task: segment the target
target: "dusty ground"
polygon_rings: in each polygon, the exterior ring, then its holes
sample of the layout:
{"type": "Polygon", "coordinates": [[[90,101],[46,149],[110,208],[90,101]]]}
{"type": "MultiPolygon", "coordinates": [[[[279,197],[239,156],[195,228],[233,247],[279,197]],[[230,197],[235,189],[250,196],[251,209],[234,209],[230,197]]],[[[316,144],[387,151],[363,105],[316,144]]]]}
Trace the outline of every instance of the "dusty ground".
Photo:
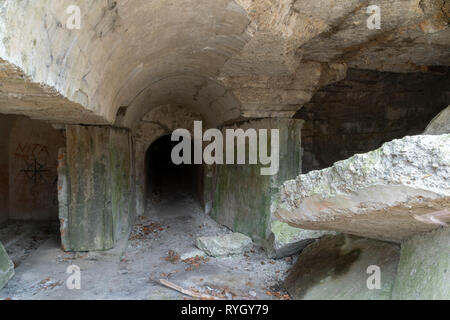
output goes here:
{"type": "Polygon", "coordinates": [[[16,238],[13,246],[9,245],[7,249],[16,261],[16,275],[0,293],[0,299],[186,299],[186,296],[159,284],[159,279],[165,279],[181,287],[227,299],[278,299],[278,286],[295,259],[291,258],[276,261],[268,259],[261,248],[255,245],[244,255],[231,257],[198,259],[193,261],[180,261],[179,256],[195,249],[195,237],[224,234],[230,231],[220,226],[202,212],[197,202],[188,195],[175,192],[170,196],[155,201],[144,217],[137,218],[133,231],[127,244],[122,244],[112,251],[106,252],[76,253],[64,253],[60,249],[57,233],[49,227],[40,228],[18,227],[18,223],[11,223],[5,226],[0,233],[0,237],[9,234],[9,238],[16,238]],[[70,275],[65,272],[69,265],[78,265],[81,269],[81,290],[69,290],[66,286],[66,281],[70,275]],[[31,230],[24,236],[20,230],[26,228],[31,230]],[[19,249],[31,243],[26,252],[19,249]]]}

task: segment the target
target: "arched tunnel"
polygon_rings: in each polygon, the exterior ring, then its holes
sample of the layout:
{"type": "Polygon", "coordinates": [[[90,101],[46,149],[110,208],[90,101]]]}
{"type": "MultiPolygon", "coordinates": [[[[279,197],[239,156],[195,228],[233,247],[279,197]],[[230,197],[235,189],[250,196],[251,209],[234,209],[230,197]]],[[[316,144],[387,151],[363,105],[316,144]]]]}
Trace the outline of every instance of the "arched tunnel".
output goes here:
{"type": "Polygon", "coordinates": [[[184,213],[182,208],[186,206],[186,201],[196,202],[201,207],[203,184],[203,170],[202,165],[195,164],[193,160],[193,156],[190,164],[175,164],[172,159],[172,151],[178,143],[171,140],[171,135],[166,135],[153,142],[146,152],[145,161],[146,186],[145,195],[146,215],[158,214],[167,215],[179,215],[184,213]]]}
{"type": "Polygon", "coordinates": [[[373,17],[359,1],[256,0],[125,0],[42,0],[26,1],[0,0],[0,299],[11,297],[19,299],[178,299],[184,295],[172,289],[188,285],[209,298],[230,299],[374,299],[449,298],[448,275],[437,267],[431,290],[425,279],[433,267],[427,264],[448,248],[450,205],[449,115],[450,95],[450,4],[441,0],[404,0],[380,1],[381,28],[369,27],[373,17]],[[387,274],[384,290],[370,290],[366,285],[367,266],[380,264],[387,274]],[[68,262],[83,269],[83,290],[68,290],[63,284],[68,262]],[[172,151],[183,144],[183,163],[175,163],[172,151]],[[405,275],[418,265],[425,270],[410,278],[405,275]],[[276,170],[267,175],[263,169],[275,164],[276,170]],[[161,287],[160,279],[179,284],[161,287]],[[173,135],[181,129],[189,139],[173,135]],[[142,285],[144,277],[158,281],[142,285]],[[436,244],[435,250],[420,249],[436,244]],[[106,279],[119,279],[115,285],[106,279]],[[413,282],[418,290],[408,289],[413,282]]]}

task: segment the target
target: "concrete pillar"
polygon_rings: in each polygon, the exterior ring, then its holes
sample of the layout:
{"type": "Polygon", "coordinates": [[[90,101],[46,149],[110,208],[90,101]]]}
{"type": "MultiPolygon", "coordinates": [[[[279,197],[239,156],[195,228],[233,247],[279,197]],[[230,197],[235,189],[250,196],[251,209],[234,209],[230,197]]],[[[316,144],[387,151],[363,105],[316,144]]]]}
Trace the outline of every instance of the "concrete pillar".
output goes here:
{"type": "Polygon", "coordinates": [[[128,131],[107,127],[85,126],[74,126],[70,125],[66,127],[67,144],[65,157],[60,152],[59,177],[59,192],[62,245],[65,251],[83,251],[106,250],[113,248],[121,236],[127,236],[129,232],[133,215],[132,202],[133,197],[132,186],[132,148],[128,131]]]}
{"type": "Polygon", "coordinates": [[[450,238],[450,227],[445,227],[438,230],[413,236],[402,242],[400,260],[392,298],[395,300],[450,300],[450,256],[449,252],[450,238]]]}
{"type": "Polygon", "coordinates": [[[236,165],[217,165],[215,177],[215,189],[213,199],[213,207],[211,215],[215,220],[237,232],[249,235],[255,242],[266,243],[271,233],[270,229],[272,224],[271,205],[281,183],[298,175],[301,170],[301,134],[302,120],[284,119],[264,119],[260,120],[250,121],[235,127],[245,130],[251,128],[258,129],[267,129],[270,135],[270,129],[279,129],[280,160],[278,173],[272,176],[261,175],[260,169],[265,165],[236,165]]]}

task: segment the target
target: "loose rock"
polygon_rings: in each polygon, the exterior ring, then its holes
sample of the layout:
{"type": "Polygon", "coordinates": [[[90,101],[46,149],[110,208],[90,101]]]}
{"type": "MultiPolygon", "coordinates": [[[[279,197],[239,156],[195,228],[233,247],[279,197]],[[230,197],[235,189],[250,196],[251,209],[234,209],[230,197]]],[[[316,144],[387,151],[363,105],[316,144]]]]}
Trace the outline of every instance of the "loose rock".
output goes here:
{"type": "Polygon", "coordinates": [[[233,233],[229,234],[215,237],[201,237],[197,239],[196,243],[197,247],[203,251],[210,256],[215,257],[234,255],[241,254],[250,247],[252,241],[249,237],[239,233],[233,233]]]}

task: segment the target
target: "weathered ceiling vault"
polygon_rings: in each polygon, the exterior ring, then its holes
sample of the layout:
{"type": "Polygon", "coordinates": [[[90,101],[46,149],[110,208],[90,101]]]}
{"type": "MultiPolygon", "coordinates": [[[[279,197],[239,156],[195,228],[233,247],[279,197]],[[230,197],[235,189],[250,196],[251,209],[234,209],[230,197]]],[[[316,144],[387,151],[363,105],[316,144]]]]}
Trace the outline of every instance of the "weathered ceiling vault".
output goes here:
{"type": "Polygon", "coordinates": [[[63,123],[112,124],[129,128],[136,127],[142,117],[158,106],[167,104],[182,105],[202,115],[212,126],[242,118],[274,117],[291,117],[323,86],[345,78],[347,67],[398,72],[425,72],[432,66],[450,65],[448,16],[450,3],[443,0],[378,1],[382,14],[382,28],[371,30],[366,27],[368,1],[251,0],[183,0],[177,1],[155,0],[64,0],[16,1],[2,0],[0,4],[0,112],[22,114],[35,118],[63,123]],[[80,7],[80,29],[67,29],[67,20],[72,17],[66,10],[71,4],[80,7]],[[115,121],[119,109],[120,118],[115,121]]]}

